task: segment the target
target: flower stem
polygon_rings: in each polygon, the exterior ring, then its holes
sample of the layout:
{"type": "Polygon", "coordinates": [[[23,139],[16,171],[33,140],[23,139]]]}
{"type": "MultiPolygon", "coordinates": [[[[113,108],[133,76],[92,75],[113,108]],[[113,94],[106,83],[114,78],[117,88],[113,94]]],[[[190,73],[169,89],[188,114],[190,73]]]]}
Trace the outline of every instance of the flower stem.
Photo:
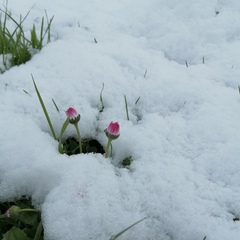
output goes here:
{"type": "Polygon", "coordinates": [[[108,138],[108,141],[105,152],[105,158],[109,157],[108,156],[109,148],[111,144],[112,139],[110,138],[108,138]]]}
{"type": "Polygon", "coordinates": [[[39,210],[33,209],[22,209],[18,212],[41,212],[39,210]]]}
{"type": "Polygon", "coordinates": [[[82,152],[82,146],[80,132],[78,126],[78,125],[76,122],[74,125],[76,129],[78,137],[80,152],[81,154],[82,152]]]}

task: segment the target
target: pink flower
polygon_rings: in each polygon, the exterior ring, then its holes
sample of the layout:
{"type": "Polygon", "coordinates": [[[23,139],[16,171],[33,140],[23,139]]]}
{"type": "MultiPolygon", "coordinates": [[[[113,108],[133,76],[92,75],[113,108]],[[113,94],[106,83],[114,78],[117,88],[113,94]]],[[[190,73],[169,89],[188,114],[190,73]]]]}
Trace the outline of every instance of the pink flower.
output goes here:
{"type": "Polygon", "coordinates": [[[108,156],[109,150],[109,148],[111,144],[112,140],[114,140],[118,138],[120,134],[120,127],[118,122],[110,122],[109,126],[104,130],[105,133],[108,138],[108,141],[105,152],[105,158],[109,157],[108,156]]]}
{"type": "Polygon", "coordinates": [[[117,136],[118,134],[119,136],[120,131],[120,127],[118,122],[111,122],[108,127],[106,131],[111,135],[117,136]]]}
{"type": "Polygon", "coordinates": [[[76,118],[78,116],[78,112],[73,108],[71,108],[71,107],[67,109],[66,112],[67,117],[69,117],[71,119],[76,118]]]}
{"type": "Polygon", "coordinates": [[[120,134],[120,127],[118,122],[111,122],[109,125],[104,131],[106,135],[109,139],[114,140],[118,138],[120,134]]]}
{"type": "Polygon", "coordinates": [[[66,111],[66,114],[69,119],[69,122],[73,124],[76,124],[80,119],[80,115],[75,109],[70,107],[70,109],[69,107],[66,111]]]}

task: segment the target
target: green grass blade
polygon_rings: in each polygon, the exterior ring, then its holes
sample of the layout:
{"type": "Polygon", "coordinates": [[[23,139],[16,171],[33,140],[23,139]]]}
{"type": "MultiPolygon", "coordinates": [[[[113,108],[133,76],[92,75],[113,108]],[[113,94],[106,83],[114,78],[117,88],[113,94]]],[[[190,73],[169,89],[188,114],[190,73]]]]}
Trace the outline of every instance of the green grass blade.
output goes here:
{"type": "Polygon", "coordinates": [[[125,106],[126,110],[127,120],[129,120],[128,106],[126,95],[124,95],[125,102],[125,106]]]}
{"type": "Polygon", "coordinates": [[[37,37],[35,24],[33,24],[33,26],[31,30],[30,29],[31,37],[31,44],[32,48],[38,48],[38,42],[39,42],[37,37]]]}
{"type": "Polygon", "coordinates": [[[41,27],[40,32],[40,37],[39,42],[38,49],[41,50],[43,46],[43,39],[44,39],[43,35],[44,21],[44,17],[42,17],[41,27]]]}
{"type": "Polygon", "coordinates": [[[127,231],[134,226],[146,219],[147,217],[144,218],[136,222],[123,230],[117,234],[112,236],[109,240],[115,240],[125,232],[127,231]]]}
{"type": "Polygon", "coordinates": [[[147,73],[147,69],[146,69],[144,74],[144,78],[146,78],[147,73]]]}
{"type": "Polygon", "coordinates": [[[59,112],[59,109],[55,101],[54,100],[53,98],[52,101],[57,111],[59,112]]]}
{"type": "Polygon", "coordinates": [[[31,95],[24,89],[23,88],[23,92],[27,94],[27,95],[31,95]]]}
{"type": "Polygon", "coordinates": [[[44,39],[46,34],[48,35],[47,39],[47,43],[51,42],[51,36],[50,34],[51,30],[50,32],[52,22],[54,17],[54,15],[50,20],[49,22],[48,17],[46,10],[45,9],[45,13],[47,21],[47,27],[42,37],[42,39],[44,39]]]}
{"type": "Polygon", "coordinates": [[[41,235],[43,228],[42,222],[40,220],[38,227],[37,226],[37,231],[36,232],[33,240],[40,240],[41,239],[41,235]]]}
{"type": "Polygon", "coordinates": [[[102,95],[104,88],[104,82],[102,88],[102,89],[100,93],[100,99],[101,105],[102,105],[100,110],[99,111],[99,112],[103,112],[104,108],[103,98],[102,95]]]}
{"type": "Polygon", "coordinates": [[[33,76],[32,77],[33,82],[37,95],[39,100],[44,113],[48,123],[53,136],[56,141],[57,139],[54,129],[47,111],[44,103],[40,94],[40,92],[39,92],[35,82],[33,76]]]}
{"type": "Polygon", "coordinates": [[[60,133],[59,140],[58,148],[59,152],[63,154],[64,152],[64,148],[63,150],[61,139],[62,141],[62,137],[69,123],[69,118],[67,118],[63,125],[60,133]]]}
{"type": "Polygon", "coordinates": [[[135,102],[135,106],[137,104],[140,99],[140,95],[136,101],[135,102]]]}

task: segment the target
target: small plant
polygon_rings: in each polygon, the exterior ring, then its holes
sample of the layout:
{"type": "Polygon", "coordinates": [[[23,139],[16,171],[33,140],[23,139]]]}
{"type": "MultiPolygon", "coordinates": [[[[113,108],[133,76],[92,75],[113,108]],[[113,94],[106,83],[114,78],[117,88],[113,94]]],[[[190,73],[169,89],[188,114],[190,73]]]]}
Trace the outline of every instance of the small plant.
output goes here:
{"type": "MultiPolygon", "coordinates": [[[[79,153],[82,153],[82,145],[80,133],[78,125],[78,123],[80,120],[80,115],[75,109],[70,107],[66,111],[67,119],[64,123],[62,127],[61,134],[60,132],[59,145],[59,152],[61,153],[65,153],[66,149],[63,148],[62,145],[61,141],[63,134],[65,131],[69,123],[74,125],[75,128],[77,132],[78,139],[79,153]]],[[[76,147],[72,148],[71,146],[72,151],[74,151],[75,153],[76,147]]],[[[72,145],[71,143],[71,139],[68,140],[70,140],[70,144],[72,145]]],[[[73,143],[75,142],[74,140],[73,143]]]]}
{"type": "Polygon", "coordinates": [[[122,166],[125,167],[129,167],[131,165],[132,161],[132,156],[128,156],[130,157],[126,157],[122,162],[122,166]]]}
{"type": "Polygon", "coordinates": [[[109,126],[104,130],[105,133],[108,139],[108,141],[105,152],[105,158],[107,158],[109,153],[109,148],[111,144],[112,140],[113,140],[117,139],[120,135],[120,127],[118,122],[110,122],[109,126]]]}
{"type": "MultiPolygon", "coordinates": [[[[54,139],[58,141],[58,151],[63,154],[65,153],[69,155],[81,153],[86,153],[91,152],[104,154],[104,150],[100,143],[95,139],[89,138],[91,139],[86,139],[86,137],[82,143],[80,132],[78,127],[78,123],[80,120],[80,115],[75,109],[71,107],[66,110],[66,114],[67,118],[63,124],[61,130],[59,138],[57,138],[51,121],[48,113],[40,93],[32,75],[33,84],[43,111],[46,118],[54,139]],[[76,129],[78,140],[73,137],[69,137],[64,141],[62,141],[65,132],[69,124],[69,123],[74,125],[76,129]]],[[[105,152],[106,159],[109,155],[109,149],[111,145],[112,140],[119,138],[120,127],[118,122],[111,122],[108,127],[104,130],[107,137],[108,137],[108,141],[105,152]]],[[[53,103],[59,113],[59,110],[54,100],[53,103]]],[[[100,100],[102,100],[101,95],[102,91],[100,95],[100,100]]]]}
{"type": "Polygon", "coordinates": [[[49,21],[46,13],[47,22],[47,26],[45,29],[44,16],[42,19],[40,32],[38,37],[37,35],[35,23],[30,31],[30,38],[26,37],[23,27],[23,23],[29,14],[30,10],[22,19],[21,15],[19,21],[15,20],[11,15],[6,6],[5,10],[0,9],[1,14],[0,15],[0,55],[2,55],[2,64],[4,68],[0,70],[2,72],[3,72],[13,66],[22,64],[30,60],[34,52],[41,50],[43,46],[43,42],[47,34],[47,43],[49,43],[51,39],[50,38],[50,32],[51,24],[53,20],[53,16],[49,21]],[[11,33],[7,26],[7,21],[9,19],[15,26],[15,28],[11,33]],[[1,17],[3,13],[3,18],[1,17]]]}
{"type": "Polygon", "coordinates": [[[26,199],[22,199],[14,202],[8,202],[0,203],[0,239],[13,240],[43,240],[43,228],[41,220],[41,212],[33,208],[30,200],[26,199]]]}
{"type": "MultiPolygon", "coordinates": [[[[103,147],[96,139],[90,138],[85,138],[83,139],[82,140],[82,153],[97,153],[104,154],[105,152],[103,147]]],[[[70,156],[70,155],[79,154],[80,152],[79,147],[79,143],[77,139],[73,137],[68,137],[62,144],[62,148],[64,149],[64,153],[70,156]]]]}

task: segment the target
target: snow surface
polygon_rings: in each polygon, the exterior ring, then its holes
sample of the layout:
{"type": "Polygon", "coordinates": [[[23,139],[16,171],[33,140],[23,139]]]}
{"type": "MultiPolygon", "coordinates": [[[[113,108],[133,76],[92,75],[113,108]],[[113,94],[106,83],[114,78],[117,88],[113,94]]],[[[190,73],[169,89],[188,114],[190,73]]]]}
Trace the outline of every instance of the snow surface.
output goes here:
{"type": "MultiPolygon", "coordinates": [[[[240,0],[148,0],[94,0],[54,0],[48,1],[8,0],[8,8],[16,19],[25,14],[34,6],[24,24],[27,35],[34,22],[40,30],[40,21],[46,10],[49,18],[54,15],[52,26],[52,42],[47,45],[26,64],[12,68],[0,76],[0,201],[11,200],[26,195],[32,198],[36,207],[42,210],[42,214],[46,240],[106,240],[131,224],[145,217],[149,217],[122,235],[119,239],[158,240],[201,240],[206,236],[208,240],[240,240],[240,223],[232,219],[240,216],[240,97],[238,91],[240,75],[240,0]],[[70,156],[58,154],[57,142],[53,139],[33,86],[31,74],[33,74],[58,135],[66,117],[64,111],[71,106],[81,113],[80,129],[83,137],[94,137],[105,147],[107,139],[103,131],[111,121],[120,121],[121,135],[113,144],[113,158],[106,160],[101,154],[90,154],[70,156]],[[133,160],[130,169],[120,168],[118,163],[127,156],[132,156],[133,160]],[[99,114],[100,103],[99,96],[104,82],[105,87],[103,92],[104,112],[99,114]],[[126,118],[124,94],[128,101],[130,122],[126,118]],[[60,109],[59,114],[52,103],[52,97],[60,109]],[[139,102],[134,105],[139,96],[139,102]]],[[[76,133],[71,125],[66,134],[70,136],[76,133]]]]}

